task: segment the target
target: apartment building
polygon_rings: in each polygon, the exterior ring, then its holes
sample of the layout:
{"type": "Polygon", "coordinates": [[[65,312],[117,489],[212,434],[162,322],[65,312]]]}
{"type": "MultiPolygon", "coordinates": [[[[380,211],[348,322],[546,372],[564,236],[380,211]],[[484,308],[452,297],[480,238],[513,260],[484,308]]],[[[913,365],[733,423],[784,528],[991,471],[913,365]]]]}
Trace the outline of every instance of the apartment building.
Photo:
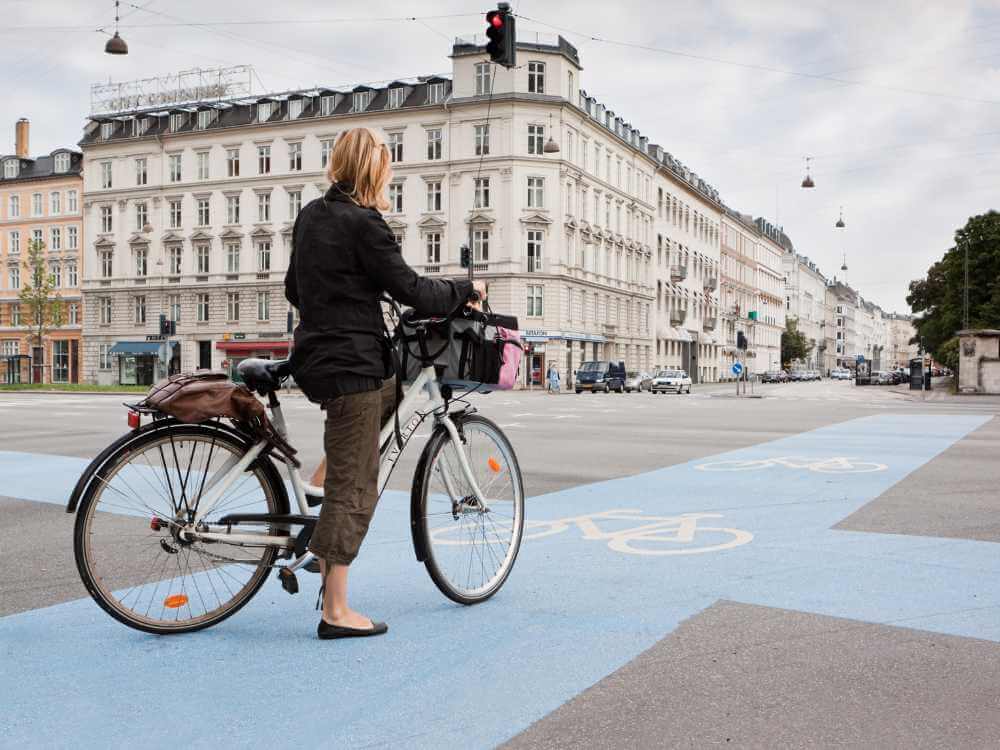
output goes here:
{"type": "Polygon", "coordinates": [[[885,367],[889,369],[900,367],[909,367],[910,360],[918,357],[919,348],[916,342],[910,343],[917,335],[912,316],[901,314],[893,313],[886,316],[887,330],[887,346],[885,360],[885,367]]]}
{"type": "Polygon", "coordinates": [[[795,319],[798,328],[811,344],[808,354],[802,362],[785,364],[798,365],[805,369],[815,369],[827,374],[835,365],[835,345],[833,326],[828,326],[828,321],[833,321],[826,297],[828,280],[813,261],[793,250],[784,252],[782,259],[784,279],[786,319],[795,319]]]}
{"type": "Polygon", "coordinates": [[[79,285],[84,269],[81,247],[83,232],[81,206],[81,153],[68,149],[58,149],[47,155],[30,157],[30,122],[22,117],[15,125],[15,154],[0,156],[0,382],[68,383],[80,380],[80,357],[83,310],[79,285]],[[29,245],[34,242],[44,243],[46,270],[51,278],[61,315],[61,325],[49,327],[39,342],[31,313],[20,300],[22,288],[31,282],[32,271],[27,262],[29,245]]]}

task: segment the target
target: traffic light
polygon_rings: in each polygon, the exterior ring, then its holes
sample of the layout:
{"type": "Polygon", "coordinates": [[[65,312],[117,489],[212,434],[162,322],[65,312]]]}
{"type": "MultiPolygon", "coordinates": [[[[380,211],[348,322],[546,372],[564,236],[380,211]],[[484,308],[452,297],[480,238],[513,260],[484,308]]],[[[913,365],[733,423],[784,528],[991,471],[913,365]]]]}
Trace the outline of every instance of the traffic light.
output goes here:
{"type": "Polygon", "coordinates": [[[462,268],[469,268],[471,265],[472,256],[471,249],[466,245],[462,245],[460,251],[460,260],[462,268]]]}
{"type": "Polygon", "coordinates": [[[748,344],[747,339],[745,335],[742,331],[737,331],[737,348],[741,350],[745,350],[748,348],[748,344]]]}
{"type": "Polygon", "coordinates": [[[511,13],[509,4],[505,2],[499,2],[498,10],[487,12],[486,17],[487,25],[486,36],[490,40],[487,44],[486,50],[490,57],[491,61],[509,68],[515,67],[516,61],[516,39],[515,16],[511,13]]]}

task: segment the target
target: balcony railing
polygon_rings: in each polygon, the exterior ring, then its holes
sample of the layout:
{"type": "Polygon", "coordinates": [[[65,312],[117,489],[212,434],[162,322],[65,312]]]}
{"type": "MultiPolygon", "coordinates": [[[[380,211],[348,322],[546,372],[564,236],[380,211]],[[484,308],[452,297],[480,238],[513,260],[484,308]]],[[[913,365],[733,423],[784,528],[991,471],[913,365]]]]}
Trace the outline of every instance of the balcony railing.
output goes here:
{"type": "Polygon", "coordinates": [[[487,272],[489,269],[489,262],[477,262],[473,264],[473,268],[475,272],[487,272]]]}
{"type": "Polygon", "coordinates": [[[716,277],[706,277],[703,282],[703,286],[706,291],[715,291],[718,287],[718,281],[716,277]]]}
{"type": "Polygon", "coordinates": [[[713,317],[709,318],[705,318],[703,322],[703,329],[705,332],[714,330],[717,326],[717,318],[713,317]]]}
{"type": "Polygon", "coordinates": [[[672,326],[682,325],[686,319],[686,310],[682,309],[675,309],[670,312],[670,321],[672,326]]]}
{"type": "Polygon", "coordinates": [[[670,271],[671,281],[677,282],[686,279],[687,275],[687,265],[671,265],[670,271]]]}

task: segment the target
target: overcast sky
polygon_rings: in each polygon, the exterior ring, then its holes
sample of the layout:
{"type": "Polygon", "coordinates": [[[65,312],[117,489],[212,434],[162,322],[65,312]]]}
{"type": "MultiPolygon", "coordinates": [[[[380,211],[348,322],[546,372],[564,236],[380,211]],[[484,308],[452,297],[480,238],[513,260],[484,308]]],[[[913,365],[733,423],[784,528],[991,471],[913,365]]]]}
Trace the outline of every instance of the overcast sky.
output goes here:
{"type": "MultiPolygon", "coordinates": [[[[845,277],[839,267],[846,252],[849,283],[887,310],[906,311],[906,287],[951,245],[954,232],[971,215],[1000,207],[1000,1],[814,2],[810,0],[632,1],[613,2],[527,0],[513,3],[520,35],[560,32],[580,50],[583,87],[716,186],[728,206],[781,223],[799,251],[813,258],[828,276],[845,277]],[[813,155],[814,190],[800,189],[804,155],[813,155]],[[590,36],[668,50],[674,54],[594,40],[590,36]],[[847,229],[833,228],[842,204],[847,229]]],[[[455,0],[355,3],[246,0],[136,0],[122,3],[122,32],[131,52],[122,58],[102,54],[107,35],[92,29],[113,27],[114,3],[109,0],[2,0],[5,27],[0,27],[0,153],[13,152],[13,124],[19,116],[31,118],[33,155],[78,141],[92,83],[160,75],[199,66],[253,64],[258,76],[255,93],[319,84],[344,84],[450,71],[450,38],[484,30],[480,13],[488,4],[455,0]],[[416,14],[451,17],[412,21],[378,20],[416,14]]]]}

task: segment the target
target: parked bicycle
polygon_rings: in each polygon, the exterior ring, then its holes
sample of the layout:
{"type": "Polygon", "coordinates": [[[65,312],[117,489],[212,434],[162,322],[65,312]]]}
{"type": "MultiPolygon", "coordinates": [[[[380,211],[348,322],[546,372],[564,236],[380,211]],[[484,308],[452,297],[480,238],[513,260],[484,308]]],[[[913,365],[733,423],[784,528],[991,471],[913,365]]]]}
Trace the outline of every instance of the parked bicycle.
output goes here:
{"type": "MultiPolygon", "coordinates": [[[[306,484],[295,464],[274,454],[267,443],[218,420],[192,425],[154,412],[151,422],[141,427],[138,410],[131,406],[129,423],[135,428],[101,452],[80,477],[66,508],[76,514],[74,545],[77,568],[89,593],[110,616],[133,628],[159,634],[190,632],[219,623],[248,603],[275,567],[285,591],[298,592],[297,571],[319,569],[307,545],[318,516],[310,513],[310,501],[323,497],[323,488],[306,484]],[[283,464],[298,512],[294,512],[278,464],[283,464]]],[[[410,521],[413,549],[439,590],[451,600],[470,605],[490,599],[503,585],[516,562],[524,526],[523,478],[512,445],[499,427],[455,395],[453,387],[440,381],[432,362],[421,359],[421,369],[398,406],[399,440],[391,418],[380,434],[379,493],[384,490],[395,465],[418,426],[429,417],[435,425],[417,464],[411,488],[410,521]],[[472,544],[457,546],[439,542],[441,528],[472,544]],[[424,392],[430,402],[417,409],[424,392]]],[[[287,441],[288,431],[277,393],[290,372],[288,362],[249,359],[238,368],[247,386],[266,398],[272,424],[287,441]]],[[[453,317],[407,320],[425,355],[428,333],[449,324],[453,317]]]]}

